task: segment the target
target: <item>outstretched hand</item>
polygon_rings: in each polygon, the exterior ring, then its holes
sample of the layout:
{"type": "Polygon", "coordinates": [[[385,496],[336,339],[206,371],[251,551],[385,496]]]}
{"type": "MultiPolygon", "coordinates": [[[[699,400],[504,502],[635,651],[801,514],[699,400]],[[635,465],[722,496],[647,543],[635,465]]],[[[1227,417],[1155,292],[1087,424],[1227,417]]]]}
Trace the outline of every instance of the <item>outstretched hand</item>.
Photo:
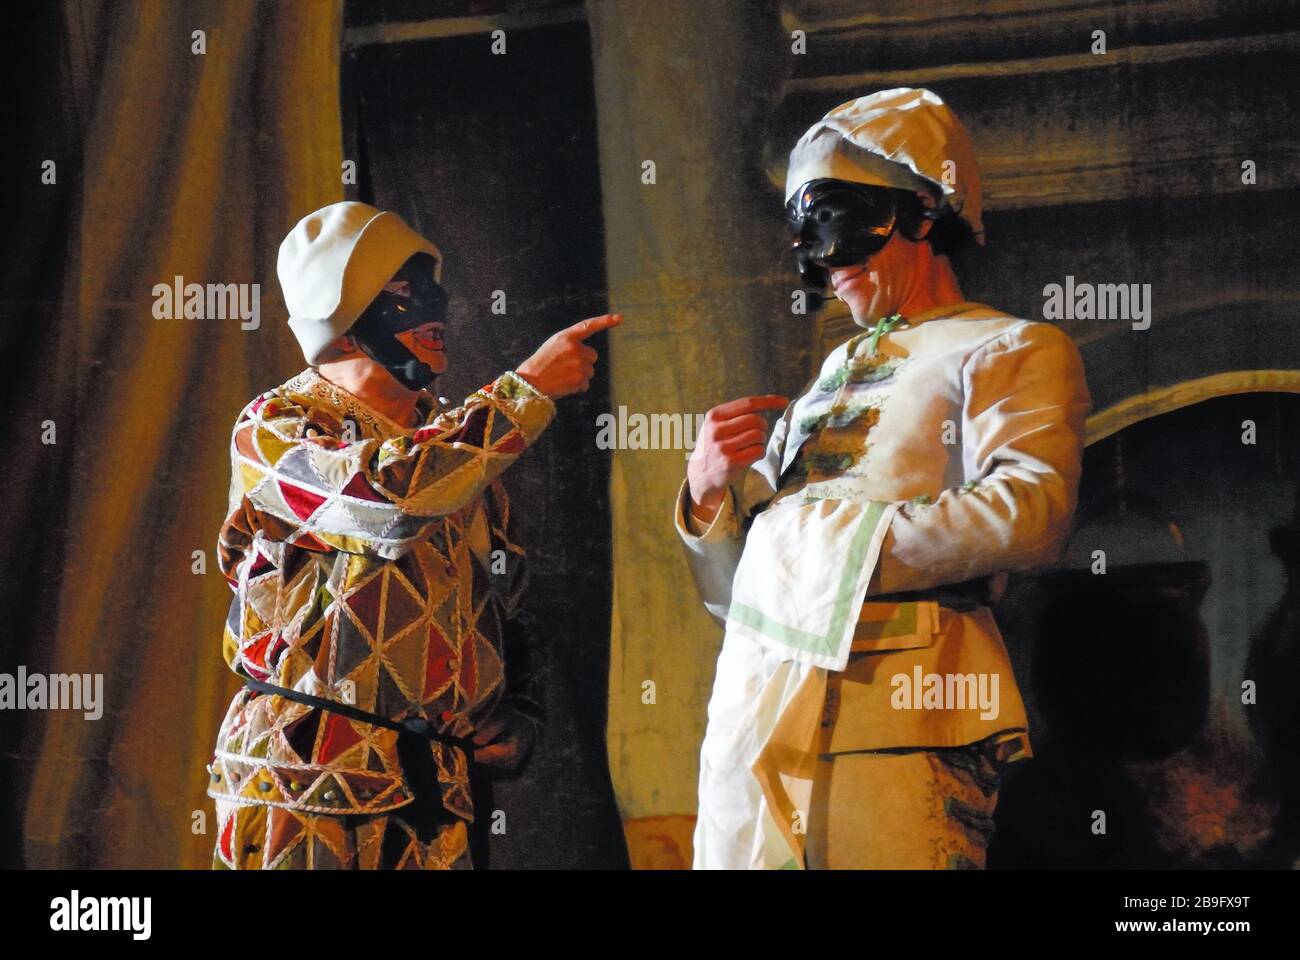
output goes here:
{"type": "Polygon", "coordinates": [[[583,320],[555,333],[514,371],[540,392],[552,398],[559,398],[588,390],[598,356],[597,351],[582,342],[595,334],[621,324],[622,314],[608,314],[583,320]]]}

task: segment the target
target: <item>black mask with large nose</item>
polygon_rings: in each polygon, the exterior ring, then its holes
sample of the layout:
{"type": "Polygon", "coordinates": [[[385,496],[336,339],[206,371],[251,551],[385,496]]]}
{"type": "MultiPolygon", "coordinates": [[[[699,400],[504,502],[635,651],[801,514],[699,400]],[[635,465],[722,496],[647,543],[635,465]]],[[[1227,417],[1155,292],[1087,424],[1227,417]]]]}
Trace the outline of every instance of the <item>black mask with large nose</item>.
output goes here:
{"type": "Polygon", "coordinates": [[[381,291],[349,330],[354,335],[361,350],[410,390],[420,390],[430,385],[438,375],[429,366],[421,361],[397,338],[398,334],[431,322],[444,322],[447,311],[448,297],[443,287],[434,280],[433,258],[426,254],[417,254],[407,261],[394,277],[394,281],[407,280],[410,285],[410,297],[404,297],[390,291],[381,291]]]}
{"type": "Polygon", "coordinates": [[[816,307],[824,300],[830,269],[860,264],[884,247],[896,228],[911,226],[903,231],[909,235],[915,231],[916,197],[906,191],[825,178],[806,182],[787,204],[787,215],[795,235],[793,245],[802,285],[810,289],[816,307]]]}

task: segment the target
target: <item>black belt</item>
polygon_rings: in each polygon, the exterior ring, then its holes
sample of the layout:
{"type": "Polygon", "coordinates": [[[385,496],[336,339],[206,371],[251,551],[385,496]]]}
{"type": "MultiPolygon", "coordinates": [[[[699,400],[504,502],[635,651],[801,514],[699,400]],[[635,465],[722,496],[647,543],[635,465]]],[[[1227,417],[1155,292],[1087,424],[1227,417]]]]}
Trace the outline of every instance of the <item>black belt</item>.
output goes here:
{"type": "MultiPolygon", "coordinates": [[[[402,770],[413,799],[403,817],[411,822],[422,842],[429,843],[436,834],[438,825],[453,822],[456,818],[442,803],[437,767],[426,741],[436,741],[464,750],[471,769],[471,782],[478,780],[473,774],[475,744],[470,740],[439,733],[425,719],[416,717],[395,721],[350,705],[270,684],[247,677],[244,685],[258,692],[277,696],[398,732],[397,751],[402,770]]],[[[476,865],[486,857],[475,856],[476,865]]],[[[478,791],[471,787],[471,798],[478,791]]]]}
{"type": "Polygon", "coordinates": [[[353,719],[400,732],[409,732],[425,738],[461,748],[471,754],[476,746],[471,740],[438,733],[424,718],[414,717],[401,721],[395,721],[341,702],[318,697],[295,690],[270,684],[246,677],[245,685],[259,692],[276,695],[301,703],[343,715],[353,719]]]}
{"type": "Polygon", "coordinates": [[[865,602],[888,602],[893,603],[935,601],[941,606],[962,612],[970,611],[981,605],[989,606],[988,578],[978,578],[971,580],[937,586],[925,589],[874,595],[868,595],[864,598],[865,602]]]}

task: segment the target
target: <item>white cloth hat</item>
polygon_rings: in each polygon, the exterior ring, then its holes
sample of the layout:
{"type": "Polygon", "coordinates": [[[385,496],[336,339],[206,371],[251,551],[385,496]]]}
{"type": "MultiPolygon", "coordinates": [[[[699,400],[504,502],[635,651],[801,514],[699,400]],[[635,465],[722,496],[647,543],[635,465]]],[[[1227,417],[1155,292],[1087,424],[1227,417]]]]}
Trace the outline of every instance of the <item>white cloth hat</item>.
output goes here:
{"type": "Polygon", "coordinates": [[[790,156],[785,188],[787,203],[808,180],[832,178],[871,185],[925,191],[942,199],[970,225],[978,242],[983,243],[980,178],[970,137],[949,107],[934,93],[926,89],[894,88],[849,101],[831,110],[799,139],[790,156]]]}
{"type": "Polygon", "coordinates": [[[289,314],[289,325],[298,340],[308,363],[315,365],[329,343],[348,330],[411,255],[424,252],[435,258],[434,279],[441,280],[442,256],[437,248],[409,227],[399,216],[359,202],[345,201],[328,205],[304,217],[288,234],[279,248],[277,272],[289,314]]]}

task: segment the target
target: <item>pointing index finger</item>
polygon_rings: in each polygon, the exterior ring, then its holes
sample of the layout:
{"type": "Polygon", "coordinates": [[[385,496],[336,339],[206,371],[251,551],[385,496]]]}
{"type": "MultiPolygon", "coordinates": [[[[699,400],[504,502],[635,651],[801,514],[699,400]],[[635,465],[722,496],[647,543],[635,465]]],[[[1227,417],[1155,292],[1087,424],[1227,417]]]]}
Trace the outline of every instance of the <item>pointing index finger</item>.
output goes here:
{"type": "Polygon", "coordinates": [[[729,419],[761,411],[784,410],[789,403],[789,399],[781,395],[758,395],[741,398],[721,404],[715,408],[716,415],[721,419],[729,419]]]}
{"type": "Polygon", "coordinates": [[[567,331],[580,340],[584,340],[599,332],[619,325],[622,321],[622,314],[607,314],[601,316],[585,319],[569,327],[567,331]]]}

